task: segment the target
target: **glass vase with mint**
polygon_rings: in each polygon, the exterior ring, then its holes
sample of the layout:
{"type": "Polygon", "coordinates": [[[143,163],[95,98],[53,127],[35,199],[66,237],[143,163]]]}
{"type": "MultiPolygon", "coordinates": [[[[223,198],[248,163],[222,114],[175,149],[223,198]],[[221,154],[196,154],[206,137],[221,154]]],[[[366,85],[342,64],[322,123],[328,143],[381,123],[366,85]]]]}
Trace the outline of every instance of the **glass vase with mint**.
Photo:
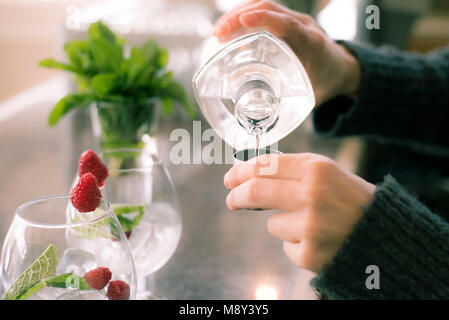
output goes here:
{"type": "Polygon", "coordinates": [[[181,84],[175,80],[171,71],[167,70],[168,54],[167,50],[158,46],[157,42],[151,38],[140,46],[127,47],[123,38],[115,34],[102,22],[98,21],[89,26],[87,39],[68,42],[64,47],[68,62],[63,63],[50,59],[41,60],[40,65],[44,67],[61,69],[72,73],[78,88],[77,92],[69,93],[58,102],[49,115],[49,123],[52,127],[65,115],[74,108],[84,108],[92,106],[92,114],[94,135],[99,138],[100,145],[102,150],[108,150],[122,148],[142,149],[150,141],[150,137],[155,135],[160,113],[163,117],[170,115],[175,111],[175,106],[180,106],[192,119],[196,113],[193,103],[181,84]]]}

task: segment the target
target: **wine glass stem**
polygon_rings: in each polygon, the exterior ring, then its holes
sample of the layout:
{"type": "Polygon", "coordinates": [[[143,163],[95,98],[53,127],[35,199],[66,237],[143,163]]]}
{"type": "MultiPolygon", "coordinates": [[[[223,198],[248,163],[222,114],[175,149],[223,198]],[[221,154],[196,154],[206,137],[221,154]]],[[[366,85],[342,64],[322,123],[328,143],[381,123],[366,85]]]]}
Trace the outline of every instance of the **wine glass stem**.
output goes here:
{"type": "Polygon", "coordinates": [[[147,287],[146,280],[146,276],[144,275],[139,275],[138,278],[138,291],[141,292],[146,291],[147,287]]]}
{"type": "Polygon", "coordinates": [[[153,287],[154,278],[151,274],[149,275],[139,275],[138,278],[138,284],[137,288],[139,292],[142,292],[147,291],[151,288],[153,287]]]}

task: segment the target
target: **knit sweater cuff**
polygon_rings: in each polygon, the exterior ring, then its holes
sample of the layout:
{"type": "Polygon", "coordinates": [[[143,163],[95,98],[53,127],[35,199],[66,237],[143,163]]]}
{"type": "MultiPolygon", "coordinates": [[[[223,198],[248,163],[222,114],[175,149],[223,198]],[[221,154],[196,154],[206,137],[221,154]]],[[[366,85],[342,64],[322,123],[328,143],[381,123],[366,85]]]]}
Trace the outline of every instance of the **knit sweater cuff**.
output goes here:
{"type": "Polygon", "coordinates": [[[386,136],[390,135],[394,136],[395,132],[388,132],[389,128],[393,127],[397,127],[397,123],[393,126],[388,122],[393,120],[391,113],[395,114],[398,110],[392,110],[391,105],[398,99],[404,99],[404,96],[398,96],[397,86],[401,81],[400,77],[404,76],[404,65],[400,63],[392,56],[389,50],[380,51],[368,46],[364,46],[349,42],[343,41],[337,41],[339,44],[343,45],[356,57],[360,64],[361,70],[361,85],[357,97],[353,99],[345,97],[338,97],[322,105],[314,112],[313,117],[316,130],[322,134],[336,136],[340,136],[358,134],[377,134],[381,132],[386,136]]]}
{"type": "Polygon", "coordinates": [[[336,41],[340,44],[344,45],[359,61],[362,70],[361,86],[357,97],[353,98],[342,96],[337,97],[323,104],[316,109],[313,114],[313,120],[316,131],[322,135],[333,136],[340,136],[358,134],[375,131],[379,129],[379,123],[372,121],[372,116],[371,99],[377,97],[382,97],[385,92],[384,82],[385,74],[382,67],[377,66],[381,61],[373,52],[372,48],[360,46],[344,41],[336,41]],[[376,87],[375,83],[383,83],[376,87]],[[376,89],[381,91],[376,93],[376,89]]]}
{"type": "Polygon", "coordinates": [[[372,202],[366,209],[362,217],[331,262],[311,281],[311,285],[320,291],[327,294],[331,299],[445,299],[449,298],[449,228],[447,223],[406,192],[391,176],[387,176],[382,184],[378,186],[372,202]],[[373,272],[367,272],[367,266],[376,265],[379,269],[379,280],[380,288],[367,289],[366,281],[373,272]]]}
{"type": "Polygon", "coordinates": [[[447,139],[442,137],[447,130],[447,117],[449,117],[449,108],[446,108],[449,98],[446,74],[445,54],[438,57],[402,53],[392,48],[374,48],[344,41],[337,41],[348,49],[359,61],[361,68],[361,86],[357,96],[353,99],[341,96],[333,99],[319,106],[313,114],[313,120],[316,131],[324,136],[337,136],[362,135],[386,140],[390,143],[396,143],[432,153],[438,153],[447,154],[447,139]]]}

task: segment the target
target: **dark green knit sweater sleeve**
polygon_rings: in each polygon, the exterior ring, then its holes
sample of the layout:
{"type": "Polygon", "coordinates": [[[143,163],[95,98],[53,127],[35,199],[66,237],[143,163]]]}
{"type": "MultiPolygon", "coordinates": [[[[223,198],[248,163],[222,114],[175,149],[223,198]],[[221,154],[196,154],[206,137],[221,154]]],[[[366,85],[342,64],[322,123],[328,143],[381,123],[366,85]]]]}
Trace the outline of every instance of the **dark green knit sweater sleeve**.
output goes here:
{"type": "Polygon", "coordinates": [[[397,143],[417,148],[422,151],[426,149],[430,152],[448,154],[449,150],[448,128],[449,118],[449,47],[441,49],[427,55],[422,55],[401,52],[391,48],[373,48],[349,42],[339,41],[353,53],[360,63],[362,72],[361,88],[356,98],[338,97],[327,102],[317,108],[313,115],[314,126],[318,133],[331,136],[363,135],[386,140],[390,143],[397,143]]]}
{"type": "Polygon", "coordinates": [[[449,224],[433,213],[425,206],[406,192],[391,176],[387,176],[382,184],[377,187],[373,201],[365,211],[361,219],[329,265],[324,268],[311,282],[313,286],[333,299],[449,299],[449,224]],[[371,265],[379,267],[380,281],[380,289],[370,289],[366,287],[366,280],[371,273],[366,274],[366,268],[371,265]]]}

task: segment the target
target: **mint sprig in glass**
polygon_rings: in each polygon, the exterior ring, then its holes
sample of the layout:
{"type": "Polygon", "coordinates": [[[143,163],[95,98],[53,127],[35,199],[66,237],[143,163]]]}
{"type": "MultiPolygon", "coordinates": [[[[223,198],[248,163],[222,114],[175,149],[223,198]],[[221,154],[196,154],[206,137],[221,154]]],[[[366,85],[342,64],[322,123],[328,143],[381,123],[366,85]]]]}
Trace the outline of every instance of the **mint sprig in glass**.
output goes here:
{"type": "Polygon", "coordinates": [[[125,281],[130,287],[129,299],[135,299],[137,284],[133,257],[127,240],[123,230],[115,215],[107,202],[101,199],[99,206],[92,212],[78,212],[71,204],[69,196],[62,195],[41,198],[29,201],[20,206],[17,210],[4,242],[0,262],[0,300],[108,300],[108,286],[95,290],[84,278],[87,273],[100,267],[108,268],[111,273],[111,281],[118,280],[125,281]],[[66,214],[67,210],[80,219],[67,219],[66,214]]]}
{"type": "Polygon", "coordinates": [[[175,188],[167,171],[160,160],[156,155],[148,154],[148,150],[132,149],[116,149],[103,152],[102,161],[106,164],[109,174],[101,191],[104,197],[108,200],[127,236],[134,258],[138,280],[137,299],[159,299],[164,296],[164,292],[155,292],[151,285],[151,278],[153,274],[167,263],[175,252],[181,237],[182,227],[182,217],[178,202],[175,188]]]}
{"type": "Polygon", "coordinates": [[[143,148],[142,136],[146,134],[150,135],[154,133],[154,127],[158,121],[160,111],[164,117],[172,114],[175,110],[175,106],[179,106],[192,118],[196,116],[196,111],[192,101],[180,83],[174,79],[172,72],[166,69],[168,58],[168,51],[164,48],[159,47],[155,40],[150,39],[141,45],[130,48],[129,54],[125,55],[125,40],[115,34],[102,22],[98,21],[89,27],[87,39],[68,42],[64,47],[68,62],[64,63],[49,59],[41,60],[40,65],[44,67],[55,68],[70,72],[74,75],[78,88],[77,92],[68,94],[61,99],[52,110],[48,120],[50,125],[56,125],[61,118],[75,108],[84,108],[96,104],[96,114],[100,131],[100,144],[104,150],[120,148],[143,148]]]}

